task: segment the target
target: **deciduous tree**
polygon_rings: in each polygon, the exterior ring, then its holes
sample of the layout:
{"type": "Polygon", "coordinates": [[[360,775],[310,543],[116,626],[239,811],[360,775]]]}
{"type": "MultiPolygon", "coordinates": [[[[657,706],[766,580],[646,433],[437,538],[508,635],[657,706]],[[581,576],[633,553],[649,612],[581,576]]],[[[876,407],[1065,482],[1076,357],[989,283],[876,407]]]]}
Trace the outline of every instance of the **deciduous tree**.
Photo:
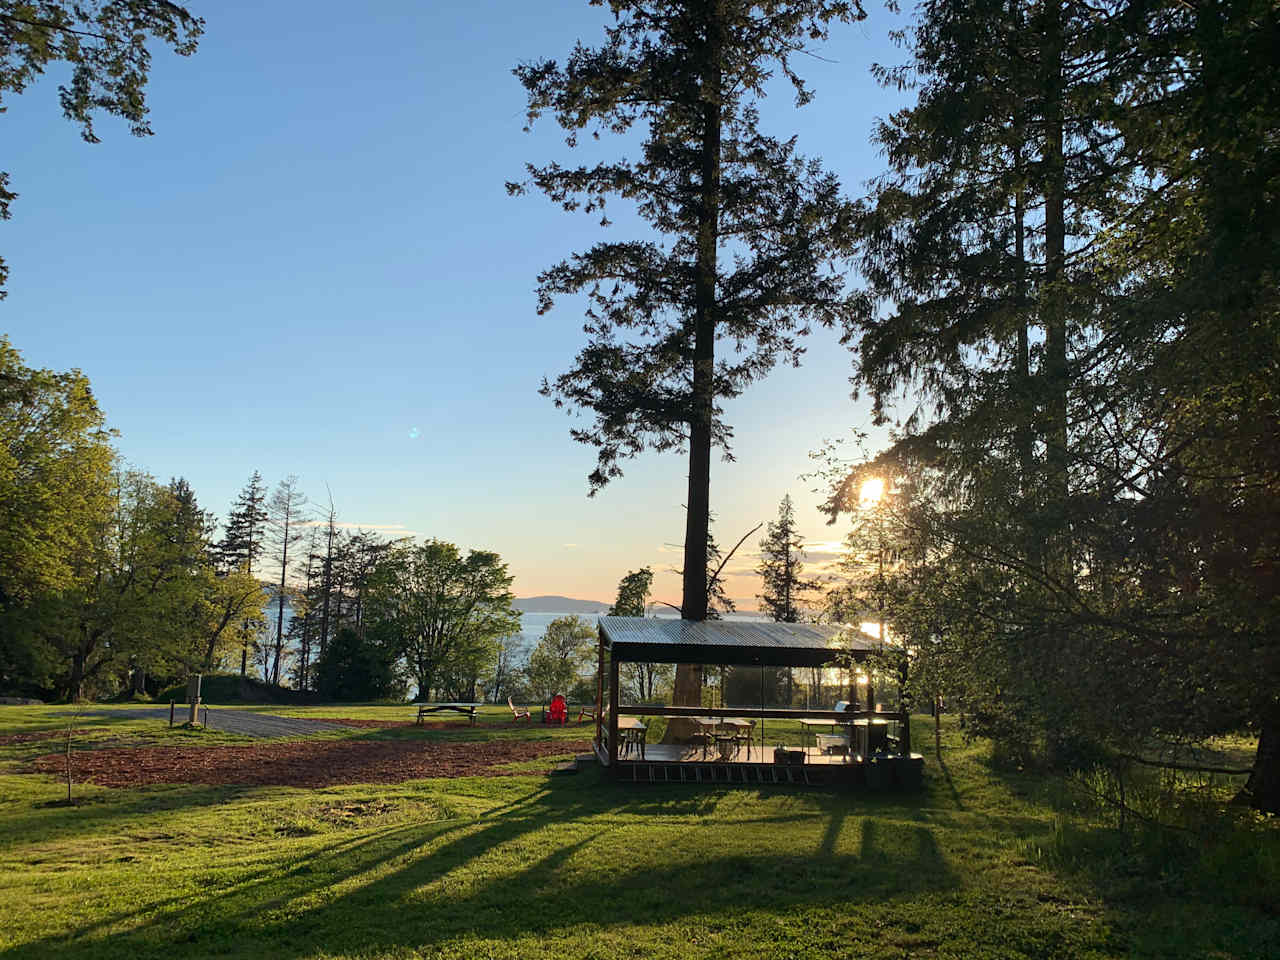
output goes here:
{"type": "Polygon", "coordinates": [[[555,693],[568,694],[593,658],[596,629],[588,622],[576,616],[555,618],[548,626],[545,634],[532,652],[526,672],[532,692],[546,704],[555,693]]]}
{"type": "Polygon", "coordinates": [[[427,700],[456,659],[473,650],[477,643],[490,643],[519,631],[519,614],[513,607],[512,578],[496,552],[471,550],[464,556],[456,545],[434,539],[418,545],[398,544],[379,563],[380,571],[368,600],[370,621],[393,636],[418,687],[418,697],[427,700]]]}
{"type": "Polygon", "coordinates": [[[278,483],[267,505],[268,519],[274,563],[279,568],[279,580],[276,595],[276,623],[274,635],[274,649],[267,678],[270,683],[279,685],[280,665],[284,642],[284,611],[288,594],[287,580],[291,561],[297,561],[297,547],[303,538],[307,516],[307,500],[298,485],[298,477],[291,475],[278,483]]]}

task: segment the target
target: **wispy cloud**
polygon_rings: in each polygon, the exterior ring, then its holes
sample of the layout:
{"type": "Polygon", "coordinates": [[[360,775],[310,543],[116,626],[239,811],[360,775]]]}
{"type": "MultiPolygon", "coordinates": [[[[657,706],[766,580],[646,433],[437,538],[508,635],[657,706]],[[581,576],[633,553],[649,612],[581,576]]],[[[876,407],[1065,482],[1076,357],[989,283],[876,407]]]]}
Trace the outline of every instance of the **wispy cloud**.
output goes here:
{"type": "MultiPolygon", "coordinates": [[[[385,524],[343,521],[334,523],[335,528],[345,530],[360,530],[383,533],[401,537],[412,536],[422,536],[420,532],[409,529],[403,524],[399,523],[385,524]]],[[[306,522],[301,526],[314,527],[327,527],[327,521],[316,520],[306,522]]]]}

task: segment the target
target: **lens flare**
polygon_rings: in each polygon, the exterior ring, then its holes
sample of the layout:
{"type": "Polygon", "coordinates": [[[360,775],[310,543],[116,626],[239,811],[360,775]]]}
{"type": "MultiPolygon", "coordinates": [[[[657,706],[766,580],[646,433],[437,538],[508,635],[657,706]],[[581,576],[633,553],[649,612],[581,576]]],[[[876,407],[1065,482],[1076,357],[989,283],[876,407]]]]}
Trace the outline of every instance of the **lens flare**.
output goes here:
{"type": "Polygon", "coordinates": [[[414,426],[409,429],[408,434],[409,439],[414,440],[418,439],[420,437],[421,433],[420,429],[416,426],[414,426]]]}

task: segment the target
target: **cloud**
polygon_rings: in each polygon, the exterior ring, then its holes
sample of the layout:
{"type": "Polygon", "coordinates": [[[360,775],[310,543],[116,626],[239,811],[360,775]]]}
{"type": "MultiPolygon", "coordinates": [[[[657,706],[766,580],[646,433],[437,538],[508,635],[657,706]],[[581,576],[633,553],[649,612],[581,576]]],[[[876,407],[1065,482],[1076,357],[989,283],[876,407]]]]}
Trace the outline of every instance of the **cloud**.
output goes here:
{"type": "Polygon", "coordinates": [[[579,545],[575,543],[566,543],[561,545],[565,549],[573,549],[579,545]]]}
{"type": "MultiPolygon", "coordinates": [[[[399,537],[422,536],[420,532],[409,529],[400,523],[385,524],[343,521],[334,523],[335,528],[343,530],[363,530],[363,531],[384,533],[399,537]]],[[[301,526],[312,527],[325,527],[329,524],[324,520],[307,521],[301,526]]]]}

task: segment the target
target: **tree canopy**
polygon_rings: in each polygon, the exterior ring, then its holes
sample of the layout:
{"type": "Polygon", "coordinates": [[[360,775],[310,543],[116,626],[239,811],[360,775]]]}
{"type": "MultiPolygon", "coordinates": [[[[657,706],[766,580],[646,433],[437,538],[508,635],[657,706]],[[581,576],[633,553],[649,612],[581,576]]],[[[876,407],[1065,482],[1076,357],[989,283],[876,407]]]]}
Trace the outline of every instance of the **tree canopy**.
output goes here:
{"type": "MultiPolygon", "coordinates": [[[[1242,2],[1205,7],[1119,3],[1093,8],[1046,2],[924,5],[907,41],[910,63],[881,73],[886,82],[915,85],[917,103],[884,122],[877,134],[890,163],[859,219],[866,308],[849,334],[859,348],[858,379],[884,416],[898,412],[895,442],[866,469],[911,480],[914,492],[899,511],[924,548],[902,574],[929,576],[931,609],[906,605],[917,630],[926,626],[954,655],[937,657],[973,711],[977,729],[1027,746],[1042,738],[1055,760],[1070,764],[1133,753],[1135,744],[1182,744],[1243,723],[1261,734],[1251,798],[1265,809],[1280,809],[1280,719],[1275,577],[1279,446],[1276,191],[1280,170],[1265,142],[1277,129],[1277,15],[1273,5],[1242,2]]],[[[854,471],[832,492],[832,510],[852,508],[863,471],[854,471]]]]}

